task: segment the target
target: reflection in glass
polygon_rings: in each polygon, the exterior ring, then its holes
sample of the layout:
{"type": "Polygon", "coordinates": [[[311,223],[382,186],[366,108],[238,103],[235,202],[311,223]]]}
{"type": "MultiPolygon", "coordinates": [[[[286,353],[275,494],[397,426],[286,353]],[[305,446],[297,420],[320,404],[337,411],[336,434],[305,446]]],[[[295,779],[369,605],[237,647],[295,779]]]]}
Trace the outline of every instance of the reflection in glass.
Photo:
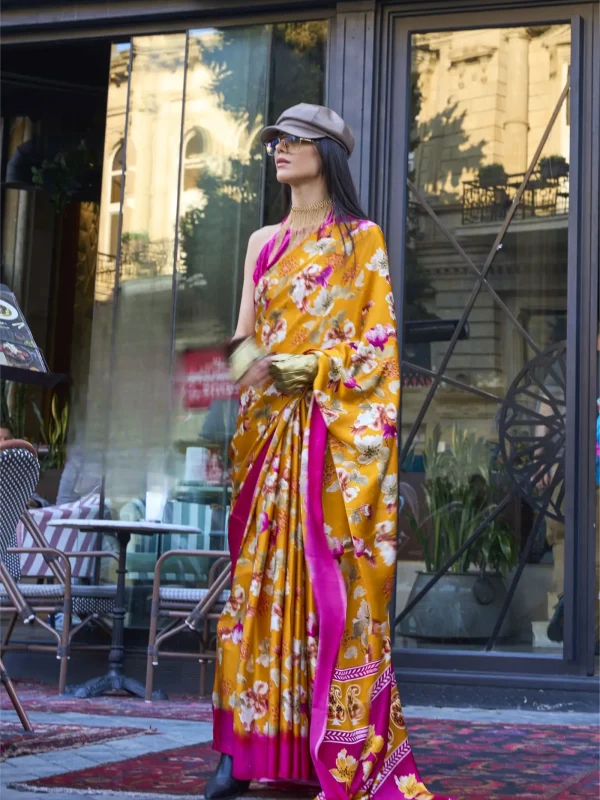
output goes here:
{"type": "Polygon", "coordinates": [[[122,176],[124,164],[124,151],[123,146],[121,143],[112,160],[111,181],[111,190],[110,203],[120,203],[121,199],[122,181],[122,176]]]}
{"type": "MultiPolygon", "coordinates": [[[[175,385],[170,435],[173,448],[183,461],[172,492],[172,507],[175,521],[194,521],[204,532],[198,546],[225,548],[229,501],[229,446],[237,421],[237,391],[230,383],[222,345],[233,332],[236,323],[247,242],[251,233],[261,226],[263,215],[280,188],[270,170],[263,190],[265,158],[258,136],[267,119],[277,115],[276,102],[286,107],[301,101],[320,101],[324,87],[324,45],[327,29],[324,22],[189,31],[184,126],[184,153],[180,183],[180,203],[177,302],[175,324],[175,385]]],[[[191,561],[185,572],[193,575],[191,561]]]]}
{"type": "MultiPolygon", "coordinates": [[[[181,200],[179,223],[178,284],[174,345],[177,376],[174,387],[170,435],[171,445],[182,462],[170,496],[174,521],[196,524],[203,534],[185,546],[225,549],[229,498],[228,451],[237,416],[237,390],[230,380],[223,348],[225,340],[233,334],[241,288],[247,238],[261,223],[260,181],[263,157],[258,135],[264,124],[268,82],[270,29],[262,26],[216,30],[191,30],[189,35],[184,124],[184,158],[180,182],[181,200]]],[[[185,559],[184,574],[206,578],[208,566],[197,559],[185,559]]]]}
{"type": "Polygon", "coordinates": [[[185,35],[133,38],[125,152],[128,168],[125,181],[117,270],[119,299],[113,337],[112,380],[106,478],[106,492],[114,513],[145,505],[147,492],[164,491],[162,461],[167,455],[167,443],[171,349],[170,338],[173,295],[174,247],[176,227],[176,192],[166,190],[178,181],[185,44],[185,35]],[[129,153],[135,153],[136,182],[129,180],[129,153]]]}
{"type": "Polygon", "coordinates": [[[520,458],[528,480],[515,481],[502,454],[512,454],[502,437],[520,408],[510,406],[519,377],[546,349],[566,339],[569,136],[568,102],[560,100],[569,77],[570,26],[557,26],[426,33],[412,36],[411,116],[405,282],[405,335],[402,416],[404,455],[403,480],[413,488],[412,503],[405,502],[403,524],[409,543],[400,552],[397,613],[454,556],[506,496],[512,498],[398,626],[400,646],[431,646],[430,642],[469,647],[495,646],[560,653],[563,630],[552,621],[563,589],[564,523],[543,513],[540,497],[555,501],[556,461],[542,474],[544,456],[559,449],[542,445],[558,435],[546,412],[548,396],[564,430],[564,395],[556,397],[553,369],[543,360],[545,387],[527,399],[527,413],[521,416],[520,458]],[[523,185],[521,201],[506,229],[507,218],[523,185]],[[512,602],[506,599],[513,577],[518,580],[512,602]],[[488,285],[481,285],[480,274],[487,268],[488,285]],[[419,325],[430,329],[430,335],[419,334],[419,325]],[[449,344],[457,325],[461,336],[449,344]],[[560,108],[554,124],[550,124],[557,104],[560,108]],[[504,622],[498,622],[504,604],[504,622]]]}
{"type": "MultiPolygon", "coordinates": [[[[325,96],[325,70],[328,32],[328,23],[324,21],[307,21],[299,23],[284,23],[276,25],[272,28],[270,86],[268,112],[267,116],[269,123],[275,122],[284,110],[301,102],[323,105],[325,96]]],[[[265,195],[264,199],[265,223],[270,224],[278,223],[281,219],[280,186],[276,179],[275,168],[271,160],[267,158],[265,195]]]]}
{"type": "MultiPolygon", "coordinates": [[[[267,206],[279,189],[273,174],[264,175],[265,158],[257,136],[268,118],[281,112],[275,103],[322,102],[327,22],[306,22],[281,25],[192,30],[187,33],[139,37],[113,48],[108,101],[94,323],[95,373],[90,379],[88,424],[90,448],[100,459],[99,480],[104,475],[106,513],[122,519],[158,519],[197,526],[202,533],[162,538],[132,537],[127,556],[128,580],[132,585],[128,624],[145,624],[147,585],[152,579],[157,553],[169,549],[225,548],[229,500],[228,448],[237,421],[237,398],[223,356],[223,345],[236,323],[247,241],[251,233],[263,224],[267,206]]],[[[185,557],[162,580],[197,587],[205,583],[209,564],[185,557]]]]}
{"type": "Polygon", "coordinates": [[[111,46],[107,103],[108,112],[106,126],[103,159],[102,190],[99,212],[94,304],[92,318],[90,369],[86,400],[84,447],[68,453],[68,466],[74,477],[74,487],[84,491],[102,486],[109,421],[109,401],[111,386],[111,348],[116,297],[116,266],[118,249],[120,194],[125,166],[122,144],[125,138],[126,110],[128,98],[128,83],[131,50],[128,44],[111,46]],[[119,185],[119,195],[114,189],[119,185]]]}
{"type": "MultiPolygon", "coordinates": [[[[420,455],[413,451],[404,463],[401,478],[404,485],[405,501],[401,521],[401,529],[406,537],[403,560],[411,558],[424,562],[414,581],[403,587],[404,604],[410,601],[447,562],[458,556],[438,583],[400,624],[399,632],[418,641],[485,643],[492,634],[495,621],[506,598],[504,579],[517,566],[518,544],[511,524],[520,508],[513,503],[503,507],[477,538],[473,538],[488,516],[498,511],[499,505],[506,496],[507,484],[497,446],[487,438],[455,424],[443,425],[436,423],[424,443],[420,455]],[[471,598],[486,597],[484,611],[471,598]]],[[[501,629],[501,640],[518,635],[520,622],[511,610],[501,629]]]]}

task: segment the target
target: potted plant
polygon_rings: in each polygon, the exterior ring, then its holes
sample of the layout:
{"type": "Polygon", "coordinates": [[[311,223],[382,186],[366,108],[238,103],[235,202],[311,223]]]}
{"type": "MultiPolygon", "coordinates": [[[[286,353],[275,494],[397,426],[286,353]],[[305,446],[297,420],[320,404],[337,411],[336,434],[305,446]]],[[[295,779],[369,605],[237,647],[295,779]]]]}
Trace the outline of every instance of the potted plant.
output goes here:
{"type": "Polygon", "coordinates": [[[486,189],[505,186],[507,182],[508,177],[502,164],[496,163],[491,164],[480,167],[478,171],[478,178],[479,186],[486,189]]]}
{"type": "Polygon", "coordinates": [[[69,420],[69,405],[66,400],[61,408],[56,394],[54,394],[51,403],[51,415],[46,433],[44,426],[44,422],[38,408],[34,405],[34,409],[40,424],[40,430],[44,443],[47,447],[47,455],[44,461],[44,469],[51,469],[62,470],[66,462],[66,444],[69,420]]]}
{"type": "Polygon", "coordinates": [[[14,438],[32,441],[37,450],[40,466],[40,481],[36,491],[49,502],[55,502],[61,475],[66,461],[66,444],[69,420],[69,406],[67,400],[61,407],[55,394],[51,402],[51,416],[47,426],[37,403],[30,397],[27,385],[0,379],[0,421],[9,428],[14,438]],[[31,423],[30,409],[40,425],[36,434],[31,423]],[[26,431],[32,432],[30,437],[26,431]]]}
{"type": "Polygon", "coordinates": [[[43,443],[38,449],[40,461],[41,475],[38,493],[53,504],[56,500],[62,474],[66,461],[66,451],[69,420],[69,404],[67,399],[61,407],[56,394],[54,394],[51,402],[51,414],[47,426],[37,406],[34,404],[34,411],[38,419],[40,427],[40,436],[43,443]]]}
{"type": "Polygon", "coordinates": [[[567,176],[569,172],[569,165],[564,156],[558,155],[554,155],[542,158],[539,163],[539,167],[541,179],[545,182],[555,179],[567,176]]]}
{"type": "MultiPolygon", "coordinates": [[[[425,478],[423,492],[427,513],[421,520],[409,510],[406,516],[422,549],[425,570],[418,573],[410,593],[409,602],[465,543],[495,507],[495,484],[498,474],[492,463],[489,446],[485,440],[474,433],[454,426],[447,446],[441,445],[441,426],[437,425],[425,448],[424,457],[425,478]]],[[[517,544],[512,530],[501,521],[493,520],[400,624],[401,635],[434,640],[459,641],[486,641],[492,632],[506,595],[505,575],[515,566],[518,556],[517,544]]],[[[500,632],[501,638],[509,638],[515,631],[514,620],[509,613],[500,632]]]]}

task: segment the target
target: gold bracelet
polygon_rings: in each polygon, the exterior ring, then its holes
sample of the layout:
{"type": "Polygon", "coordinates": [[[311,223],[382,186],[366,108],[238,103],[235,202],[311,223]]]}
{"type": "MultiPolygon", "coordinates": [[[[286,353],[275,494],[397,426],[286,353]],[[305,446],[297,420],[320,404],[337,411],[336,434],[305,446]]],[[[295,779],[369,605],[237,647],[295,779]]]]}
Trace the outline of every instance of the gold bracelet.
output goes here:
{"type": "Polygon", "coordinates": [[[286,394],[298,392],[311,385],[318,372],[318,355],[314,353],[306,354],[282,354],[273,356],[269,368],[270,375],[274,381],[276,388],[281,392],[286,394]]]}

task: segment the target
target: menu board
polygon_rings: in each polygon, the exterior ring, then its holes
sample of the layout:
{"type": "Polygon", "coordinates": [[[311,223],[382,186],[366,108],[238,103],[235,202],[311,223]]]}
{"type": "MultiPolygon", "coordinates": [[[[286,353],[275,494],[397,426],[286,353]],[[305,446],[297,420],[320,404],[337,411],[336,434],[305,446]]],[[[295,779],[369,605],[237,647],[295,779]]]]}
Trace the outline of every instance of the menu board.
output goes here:
{"type": "Polygon", "coordinates": [[[6,285],[0,283],[0,370],[4,367],[16,368],[41,373],[47,373],[48,369],[44,356],[37,346],[16,300],[15,296],[6,285]]]}

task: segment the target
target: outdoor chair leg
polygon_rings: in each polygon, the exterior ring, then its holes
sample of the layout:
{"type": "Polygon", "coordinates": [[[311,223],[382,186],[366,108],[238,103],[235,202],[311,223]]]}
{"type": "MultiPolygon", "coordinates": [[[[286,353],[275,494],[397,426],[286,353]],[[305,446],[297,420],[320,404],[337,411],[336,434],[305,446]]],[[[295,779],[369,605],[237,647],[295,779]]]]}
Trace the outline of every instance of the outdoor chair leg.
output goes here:
{"type": "Polygon", "coordinates": [[[206,671],[207,667],[206,660],[201,658],[200,661],[200,697],[204,697],[205,693],[206,685],[206,671]]]}
{"type": "Polygon", "coordinates": [[[154,671],[155,662],[157,662],[156,643],[158,624],[158,610],[157,605],[153,601],[151,615],[148,644],[147,665],[145,692],[145,701],[152,701],[152,694],[154,671]]]}
{"type": "Polygon", "coordinates": [[[153,684],[154,670],[153,657],[148,653],[147,660],[147,667],[145,689],[145,701],[152,701],[152,694],[153,684]]]}
{"type": "MultiPolygon", "coordinates": [[[[206,692],[207,663],[207,659],[201,659],[200,664],[200,697],[204,697],[206,692]]],[[[201,644],[202,652],[207,651],[210,631],[210,622],[206,617],[204,620],[204,626],[203,635],[201,638],[201,644]]]]}
{"type": "Polygon", "coordinates": [[[58,691],[59,695],[64,694],[66,686],[67,671],[70,649],[72,618],[72,601],[70,596],[70,592],[67,592],[64,600],[63,609],[63,626],[59,644],[57,648],[57,656],[60,660],[59,679],[58,691]]]}
{"type": "MultiPolygon", "coordinates": [[[[68,661],[69,657],[68,653],[63,653],[60,657],[59,679],[58,690],[59,695],[63,695],[65,692],[67,675],[68,661]]],[[[59,649],[61,650],[63,649],[62,644],[59,649]]]]}
{"type": "Polygon", "coordinates": [[[24,729],[32,732],[33,728],[27,714],[7,673],[1,659],[0,660],[0,680],[5,687],[7,692],[24,729]]]}
{"type": "Polygon", "coordinates": [[[0,656],[4,649],[8,644],[13,631],[15,626],[18,619],[18,613],[14,613],[11,618],[6,629],[0,649],[0,656]]]}

